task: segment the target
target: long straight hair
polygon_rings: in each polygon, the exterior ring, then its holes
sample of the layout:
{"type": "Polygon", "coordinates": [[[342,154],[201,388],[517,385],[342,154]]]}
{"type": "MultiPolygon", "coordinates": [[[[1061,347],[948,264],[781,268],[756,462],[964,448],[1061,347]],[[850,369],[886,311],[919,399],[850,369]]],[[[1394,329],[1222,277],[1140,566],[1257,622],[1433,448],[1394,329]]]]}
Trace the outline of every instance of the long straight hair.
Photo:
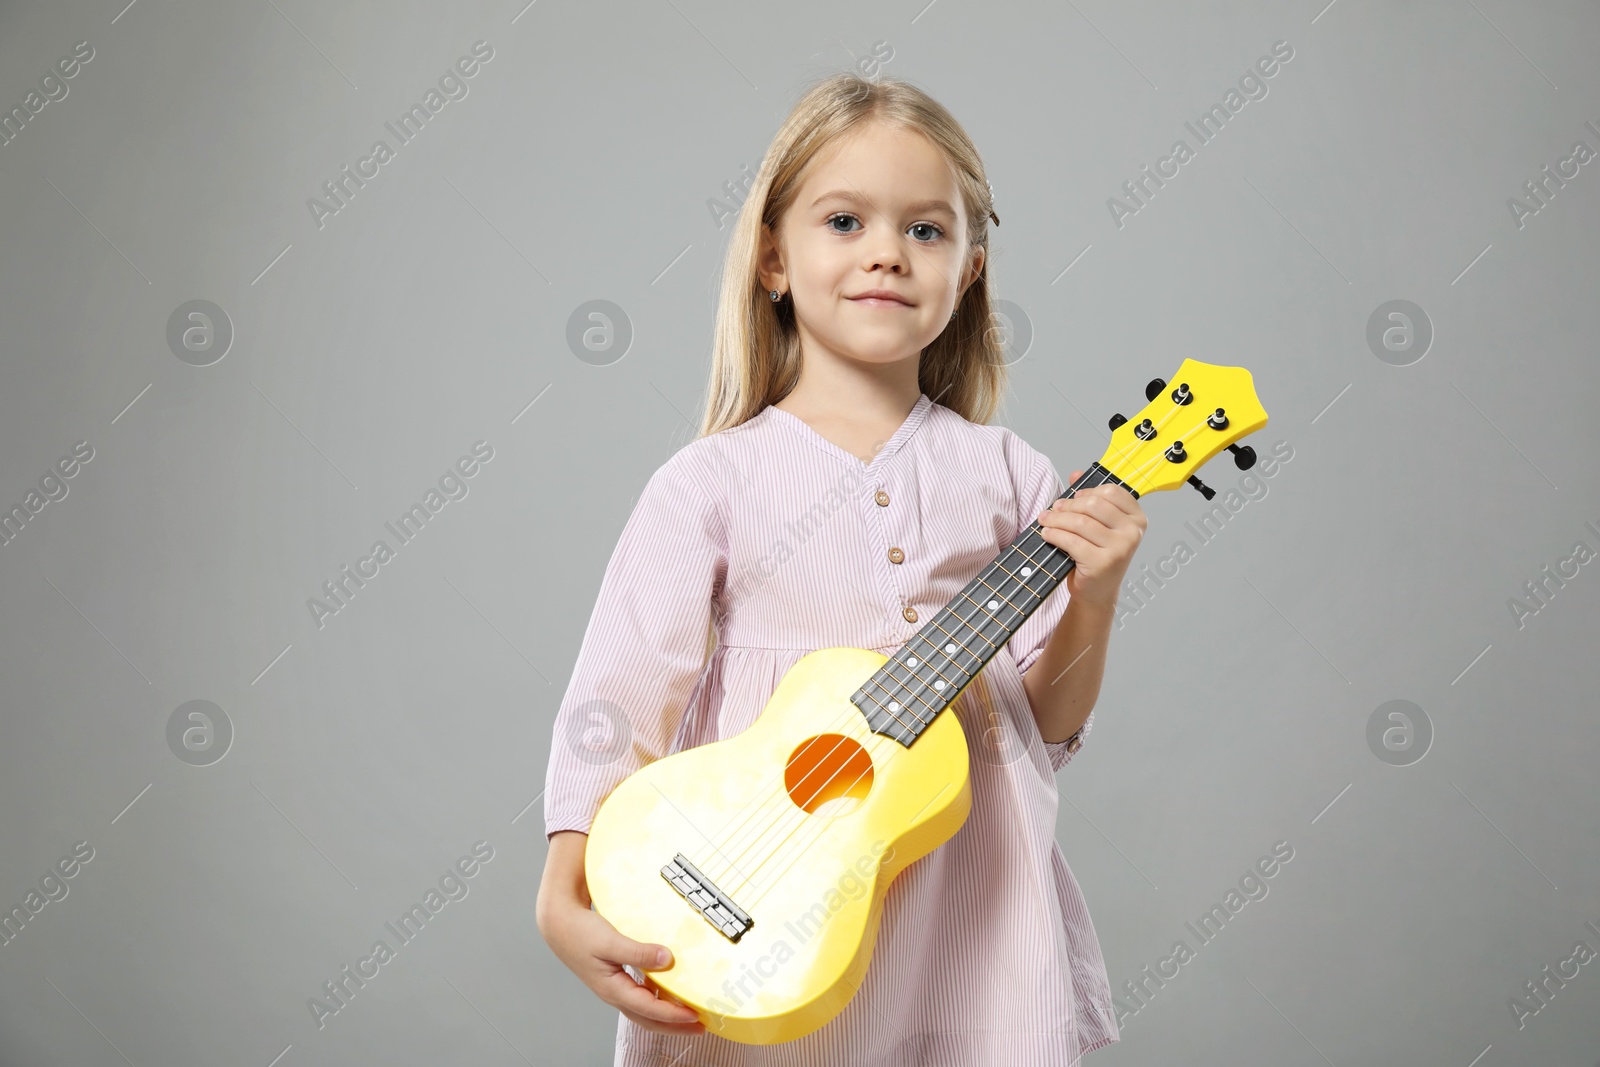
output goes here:
{"type": "MultiPolygon", "coordinates": [[[[803,93],[773,138],[740,211],[726,251],[701,436],[739,425],[787,395],[799,381],[802,354],[791,301],[774,304],[763,290],[756,270],[763,224],[781,236],[782,221],[818,153],[872,119],[924,134],[951,162],[966,212],[968,247],[987,246],[994,201],[979,154],[963,128],[945,108],[916,85],[893,79],[868,80],[848,71],[823,78],[803,93]]],[[[992,327],[988,255],[982,268],[960,299],[953,320],[921,353],[918,378],[922,393],[974,423],[988,423],[1005,392],[1007,372],[1000,333],[992,327]]]]}

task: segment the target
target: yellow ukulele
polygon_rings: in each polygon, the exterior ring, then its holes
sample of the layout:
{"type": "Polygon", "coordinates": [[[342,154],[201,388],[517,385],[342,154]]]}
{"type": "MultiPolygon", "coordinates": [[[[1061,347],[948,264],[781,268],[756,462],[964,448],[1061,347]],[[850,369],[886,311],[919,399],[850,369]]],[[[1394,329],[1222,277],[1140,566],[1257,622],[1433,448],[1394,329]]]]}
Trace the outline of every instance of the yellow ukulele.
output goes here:
{"type": "MultiPolygon", "coordinates": [[[[970,810],[967,743],[956,715],[943,712],[1076,564],[1066,552],[1043,540],[1037,520],[891,657],[857,648],[827,648],[806,654],[783,676],[760,716],[742,734],[656,759],[620,783],[600,806],[589,832],[584,866],[594,909],[629,939],[668,945],[675,963],[647,977],[664,995],[697,1010],[708,1031],[746,1044],[775,1044],[804,1036],[838,1015],[861,984],[872,955],[885,891],[899,872],[955,835],[970,810]]],[[[1214,495],[1192,472],[1227,447],[1242,470],[1255,464],[1254,449],[1233,442],[1267,424],[1248,370],[1184,360],[1170,389],[1161,378],[1148,383],[1147,405],[1132,421],[1113,415],[1111,443],[1103,455],[1064,495],[1109,482],[1122,485],[1136,496],[1192,484],[1209,499],[1214,495]]]]}

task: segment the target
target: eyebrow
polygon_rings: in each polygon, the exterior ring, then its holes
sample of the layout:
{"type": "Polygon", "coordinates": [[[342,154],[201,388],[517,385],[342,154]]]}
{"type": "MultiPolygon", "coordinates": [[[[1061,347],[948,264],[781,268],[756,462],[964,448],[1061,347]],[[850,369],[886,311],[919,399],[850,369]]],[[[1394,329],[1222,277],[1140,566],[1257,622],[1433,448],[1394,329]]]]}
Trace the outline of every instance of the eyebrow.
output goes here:
{"type": "MultiPolygon", "coordinates": [[[[919,212],[931,210],[940,210],[955,218],[957,213],[947,202],[938,199],[920,200],[905,206],[912,212],[919,212]]],[[[839,199],[862,205],[870,203],[867,198],[852,191],[842,190],[835,190],[823,194],[811,205],[815,207],[830,199],[839,199]]]]}

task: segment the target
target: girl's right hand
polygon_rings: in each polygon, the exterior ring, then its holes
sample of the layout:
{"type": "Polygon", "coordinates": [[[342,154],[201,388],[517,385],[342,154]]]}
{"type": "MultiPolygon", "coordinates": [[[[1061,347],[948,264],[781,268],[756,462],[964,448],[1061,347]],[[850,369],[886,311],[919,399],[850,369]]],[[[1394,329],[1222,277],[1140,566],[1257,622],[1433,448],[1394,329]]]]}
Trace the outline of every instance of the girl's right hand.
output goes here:
{"type": "Polygon", "coordinates": [[[664,945],[637,942],[619,933],[608,921],[577,900],[569,897],[541,902],[538,917],[539,930],[555,954],[604,1002],[611,1005],[635,1024],[659,1033],[691,1035],[706,1032],[697,1012],[676,1001],[660,998],[653,983],[641,986],[622,967],[627,964],[641,971],[660,970],[670,965],[671,955],[664,945]]]}

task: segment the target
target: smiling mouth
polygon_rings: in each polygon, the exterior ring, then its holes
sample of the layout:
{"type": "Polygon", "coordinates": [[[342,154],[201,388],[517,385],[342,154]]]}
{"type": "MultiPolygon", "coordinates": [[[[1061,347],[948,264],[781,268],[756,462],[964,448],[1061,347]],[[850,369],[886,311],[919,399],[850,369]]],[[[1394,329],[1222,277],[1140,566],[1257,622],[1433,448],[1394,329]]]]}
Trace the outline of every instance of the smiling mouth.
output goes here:
{"type": "Polygon", "coordinates": [[[894,299],[875,297],[861,297],[859,298],[850,298],[853,302],[870,306],[890,308],[909,308],[913,305],[894,299]]]}

